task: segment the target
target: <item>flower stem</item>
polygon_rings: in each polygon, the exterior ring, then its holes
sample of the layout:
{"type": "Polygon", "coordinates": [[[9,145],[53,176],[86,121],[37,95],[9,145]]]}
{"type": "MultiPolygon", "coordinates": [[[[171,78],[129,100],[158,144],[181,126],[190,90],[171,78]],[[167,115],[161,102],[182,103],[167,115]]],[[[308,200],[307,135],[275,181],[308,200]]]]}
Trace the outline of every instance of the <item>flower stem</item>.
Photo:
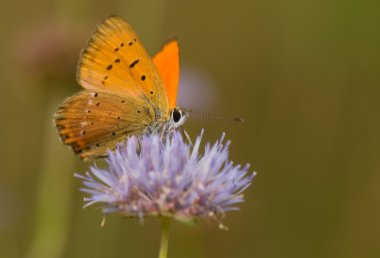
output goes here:
{"type": "Polygon", "coordinates": [[[163,217],[161,220],[161,241],[160,245],[159,258],[167,258],[168,249],[169,237],[169,231],[170,219],[166,217],[163,217]]]}

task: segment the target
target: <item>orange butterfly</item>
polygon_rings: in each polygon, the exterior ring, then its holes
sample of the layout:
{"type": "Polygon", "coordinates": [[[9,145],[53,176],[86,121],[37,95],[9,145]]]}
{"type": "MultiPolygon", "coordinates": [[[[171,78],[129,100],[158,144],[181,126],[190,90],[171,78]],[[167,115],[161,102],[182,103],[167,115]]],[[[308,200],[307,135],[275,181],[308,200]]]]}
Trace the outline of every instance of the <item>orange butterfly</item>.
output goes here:
{"type": "Polygon", "coordinates": [[[64,143],[71,146],[75,153],[79,154],[81,158],[95,158],[105,156],[108,149],[114,149],[117,143],[132,135],[140,135],[152,133],[167,133],[182,125],[189,113],[176,106],[176,102],[179,76],[179,49],[177,40],[170,40],[152,59],[148,54],[137,35],[129,24],[121,18],[116,16],[111,16],[99,25],[81,54],[77,71],[77,80],[84,90],[66,99],[59,107],[54,117],[54,122],[58,130],[59,135],[64,143]]]}

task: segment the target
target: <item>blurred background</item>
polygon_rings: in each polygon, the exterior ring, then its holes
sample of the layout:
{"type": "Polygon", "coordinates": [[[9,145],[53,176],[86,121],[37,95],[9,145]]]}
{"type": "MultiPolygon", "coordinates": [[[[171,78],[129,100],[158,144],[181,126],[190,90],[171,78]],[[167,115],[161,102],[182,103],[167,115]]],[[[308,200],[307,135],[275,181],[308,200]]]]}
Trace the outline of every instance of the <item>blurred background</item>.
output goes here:
{"type": "Polygon", "coordinates": [[[215,223],[202,222],[195,228],[173,222],[168,257],[260,257],[264,258],[291,257],[380,257],[380,117],[380,62],[380,1],[262,0],[242,1],[126,0],[122,1],[56,0],[14,1],[4,0],[0,13],[0,57],[1,93],[0,114],[4,119],[1,124],[0,215],[0,256],[33,258],[84,257],[156,257],[159,243],[159,222],[148,218],[142,226],[137,220],[110,216],[105,227],[100,228],[101,212],[93,207],[82,210],[84,193],[79,192],[80,181],[73,177],[74,172],[85,172],[91,163],[84,163],[59,141],[52,123],[52,115],[62,99],[81,89],[74,79],[79,52],[98,23],[111,14],[121,15],[135,28],[150,54],[154,54],[171,34],[177,35],[181,45],[181,82],[179,105],[219,114],[242,116],[246,122],[242,124],[205,118],[190,119],[185,126],[193,138],[205,127],[205,139],[212,142],[224,132],[232,140],[231,159],[238,163],[249,162],[258,175],[246,193],[246,202],[240,205],[241,211],[228,213],[224,222],[231,230],[221,231],[215,223]]]}

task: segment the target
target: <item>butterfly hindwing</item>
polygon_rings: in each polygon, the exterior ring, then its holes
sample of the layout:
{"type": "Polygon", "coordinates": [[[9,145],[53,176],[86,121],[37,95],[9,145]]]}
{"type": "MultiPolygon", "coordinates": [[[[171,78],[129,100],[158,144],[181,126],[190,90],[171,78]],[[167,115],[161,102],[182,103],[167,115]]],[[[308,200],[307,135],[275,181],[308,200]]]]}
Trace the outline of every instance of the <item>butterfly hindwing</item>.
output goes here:
{"type": "Polygon", "coordinates": [[[108,93],[96,92],[85,90],[65,100],[56,113],[54,119],[59,135],[64,143],[71,146],[75,152],[79,154],[81,158],[93,158],[102,156],[106,153],[107,149],[114,149],[117,143],[124,140],[131,135],[138,135],[154,121],[154,108],[145,101],[133,96],[121,96],[113,95],[108,93]]]}
{"type": "Polygon", "coordinates": [[[151,58],[148,54],[139,38],[130,25],[120,17],[116,16],[111,16],[98,26],[97,30],[93,34],[87,45],[82,52],[78,67],[78,73],[77,77],[80,84],[86,89],[94,91],[108,92],[112,92],[119,95],[139,95],[142,91],[155,107],[156,107],[164,114],[168,113],[168,101],[164,84],[151,58]]]}

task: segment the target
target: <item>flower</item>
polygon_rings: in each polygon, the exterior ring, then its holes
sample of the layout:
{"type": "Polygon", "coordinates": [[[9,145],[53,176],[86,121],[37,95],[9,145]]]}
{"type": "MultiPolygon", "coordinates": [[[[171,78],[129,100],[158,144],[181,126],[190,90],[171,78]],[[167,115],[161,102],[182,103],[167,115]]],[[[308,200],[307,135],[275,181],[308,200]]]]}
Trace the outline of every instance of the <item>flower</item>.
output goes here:
{"type": "MultiPolygon", "coordinates": [[[[61,84],[51,83],[51,80],[55,80],[72,83],[75,72],[78,54],[82,46],[82,37],[77,25],[76,26],[53,18],[48,18],[37,24],[31,24],[27,26],[24,31],[19,34],[15,41],[13,54],[20,67],[39,76],[44,79],[48,80],[47,87],[60,87],[61,84]]],[[[37,84],[41,86],[46,84],[37,84]]]]}
{"type": "MultiPolygon", "coordinates": [[[[199,69],[195,67],[187,66],[181,66],[179,80],[178,93],[177,102],[181,104],[182,107],[191,107],[197,110],[212,110],[212,109],[218,101],[220,93],[215,85],[215,82],[211,79],[209,74],[203,70],[199,69]]],[[[192,119],[198,119],[198,116],[193,116],[192,119]]]]}
{"type": "Polygon", "coordinates": [[[223,144],[224,135],[212,145],[206,144],[203,155],[199,151],[203,130],[193,146],[185,142],[181,134],[176,132],[162,140],[159,135],[148,135],[141,138],[131,137],[123,144],[119,144],[114,152],[108,151],[107,169],[102,169],[93,165],[85,175],[75,175],[83,180],[84,187],[80,190],[90,195],[85,200],[85,207],[97,203],[102,204],[104,214],[117,213],[130,217],[138,217],[142,219],[147,216],[158,216],[171,217],[181,220],[188,220],[207,217],[218,219],[223,218],[225,211],[238,210],[237,203],[244,202],[242,193],[250,184],[256,172],[248,174],[249,164],[242,168],[228,160],[228,149],[230,142],[223,144]]]}

